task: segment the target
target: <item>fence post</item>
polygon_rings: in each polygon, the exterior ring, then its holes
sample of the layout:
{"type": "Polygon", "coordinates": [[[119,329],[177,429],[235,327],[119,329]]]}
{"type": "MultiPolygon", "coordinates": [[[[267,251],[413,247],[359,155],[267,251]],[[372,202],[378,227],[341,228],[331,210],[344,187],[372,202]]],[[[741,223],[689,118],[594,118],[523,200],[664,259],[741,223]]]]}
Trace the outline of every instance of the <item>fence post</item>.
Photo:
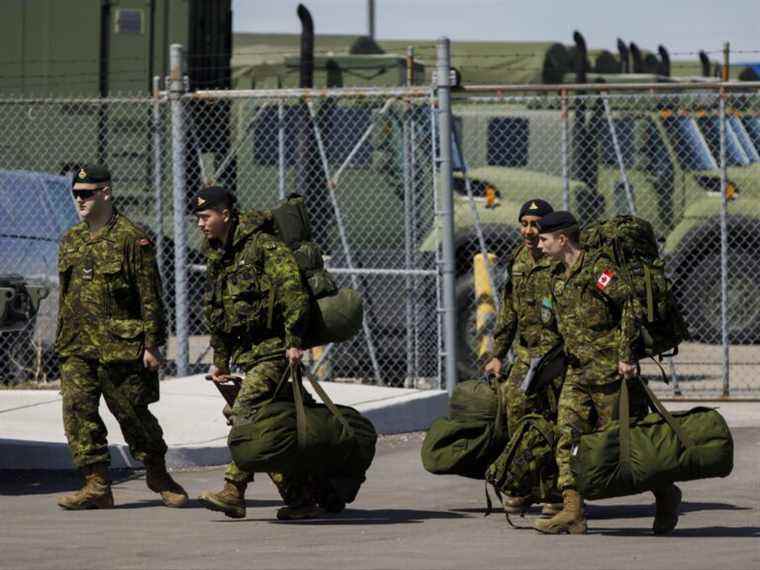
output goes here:
{"type": "Polygon", "coordinates": [[[159,273],[163,285],[165,282],[164,277],[163,254],[163,199],[162,184],[163,162],[162,157],[163,147],[163,131],[160,94],[161,80],[160,76],[154,76],[153,81],[152,137],[153,150],[152,177],[152,182],[154,195],[155,235],[156,256],[159,273]]]}
{"type": "Polygon", "coordinates": [[[568,97],[566,89],[562,89],[560,94],[561,100],[561,118],[562,122],[561,139],[561,166],[562,178],[563,200],[563,210],[570,210],[569,183],[568,152],[568,97]]]}
{"type": "Polygon", "coordinates": [[[730,341],[728,331],[728,242],[727,219],[727,169],[726,112],[725,105],[726,93],[722,87],[719,94],[720,130],[720,159],[721,181],[720,240],[721,252],[720,280],[721,288],[720,302],[721,312],[722,371],[722,397],[728,397],[730,390],[730,371],[729,367],[730,361],[730,341]]]}
{"type": "Polygon", "coordinates": [[[457,324],[455,289],[455,252],[453,194],[451,97],[450,84],[450,40],[442,36],[437,43],[437,92],[439,101],[438,114],[439,118],[440,172],[440,202],[437,206],[440,220],[442,243],[442,255],[440,269],[442,275],[443,289],[441,308],[444,318],[444,339],[446,388],[450,396],[457,382],[457,348],[456,344],[457,324]]]}
{"type": "Polygon", "coordinates": [[[185,163],[186,129],[182,97],[185,92],[185,84],[183,80],[183,49],[181,44],[172,44],[170,51],[170,90],[172,125],[172,153],[174,241],[175,263],[175,287],[176,375],[187,376],[189,359],[186,252],[187,247],[185,213],[186,207],[186,188],[185,163]]]}

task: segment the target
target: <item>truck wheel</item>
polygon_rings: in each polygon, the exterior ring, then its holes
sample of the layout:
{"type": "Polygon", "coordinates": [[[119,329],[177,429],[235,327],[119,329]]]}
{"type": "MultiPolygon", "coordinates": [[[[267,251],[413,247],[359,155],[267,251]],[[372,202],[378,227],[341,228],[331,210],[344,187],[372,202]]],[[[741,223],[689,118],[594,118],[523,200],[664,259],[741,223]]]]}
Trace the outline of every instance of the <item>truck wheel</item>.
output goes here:
{"type": "MultiPolygon", "coordinates": [[[[682,285],[681,298],[681,306],[693,339],[718,345],[721,341],[721,260],[719,252],[714,252],[705,257],[690,273],[682,285]]],[[[730,342],[738,344],[752,344],[760,342],[760,283],[757,278],[760,273],[760,259],[753,253],[742,251],[730,253],[727,289],[728,295],[728,332],[730,342]]]]}
{"type": "MultiPolygon", "coordinates": [[[[474,291],[474,278],[471,272],[457,277],[456,286],[457,332],[457,368],[460,381],[463,380],[477,378],[483,376],[483,367],[486,361],[478,357],[479,343],[476,324],[476,301],[474,291]]],[[[486,327],[489,333],[493,327],[493,323],[489,323],[486,327]]],[[[495,287],[499,288],[501,284],[497,283],[495,287]]]]}

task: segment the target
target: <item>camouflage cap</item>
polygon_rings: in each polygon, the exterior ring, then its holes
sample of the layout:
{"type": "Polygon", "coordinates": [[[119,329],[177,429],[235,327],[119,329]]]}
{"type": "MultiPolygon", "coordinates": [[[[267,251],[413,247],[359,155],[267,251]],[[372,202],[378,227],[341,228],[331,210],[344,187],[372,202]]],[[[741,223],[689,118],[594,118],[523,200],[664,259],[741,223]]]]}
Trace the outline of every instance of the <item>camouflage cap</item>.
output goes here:
{"type": "Polygon", "coordinates": [[[111,175],[108,169],[104,166],[92,164],[94,165],[82,165],[79,169],[74,171],[74,175],[73,184],[104,184],[109,183],[111,179],[111,175]]]}
{"type": "Polygon", "coordinates": [[[562,230],[570,230],[578,228],[578,223],[575,217],[568,211],[554,211],[544,216],[537,224],[540,233],[550,233],[562,230]]]}
{"type": "Polygon", "coordinates": [[[197,213],[204,210],[212,209],[220,211],[227,209],[231,209],[234,205],[236,201],[235,195],[231,192],[220,186],[211,186],[202,189],[193,197],[191,207],[193,212],[197,213]]]}

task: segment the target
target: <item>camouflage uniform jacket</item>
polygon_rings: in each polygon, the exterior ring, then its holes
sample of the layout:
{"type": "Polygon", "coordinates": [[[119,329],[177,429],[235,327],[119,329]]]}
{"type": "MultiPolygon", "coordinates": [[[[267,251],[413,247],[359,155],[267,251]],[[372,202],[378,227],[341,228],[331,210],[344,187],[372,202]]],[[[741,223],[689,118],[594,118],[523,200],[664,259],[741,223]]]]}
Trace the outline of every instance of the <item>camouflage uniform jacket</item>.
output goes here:
{"type": "Polygon", "coordinates": [[[99,231],[92,235],[85,221],[77,224],[64,235],[59,247],[58,266],[60,282],[58,326],[55,347],[61,358],[75,355],[105,362],[123,362],[139,360],[145,346],[160,346],[166,343],[165,317],[154,245],[146,232],[115,210],[112,219],[99,231]]]}
{"type": "Polygon", "coordinates": [[[501,307],[494,330],[493,356],[503,360],[512,346],[517,357],[525,363],[529,363],[531,358],[539,357],[561,341],[552,305],[553,301],[551,289],[553,262],[545,256],[535,260],[527,247],[522,246],[514,254],[508,266],[506,283],[503,290],[501,307]]]}
{"type": "Polygon", "coordinates": [[[581,380],[586,383],[597,385],[619,380],[617,365],[619,361],[634,362],[634,345],[639,335],[633,309],[633,300],[630,288],[622,278],[619,270],[605,254],[593,255],[583,251],[577,261],[568,271],[563,264],[558,264],[553,271],[553,294],[559,329],[565,344],[565,351],[568,355],[570,367],[582,376],[581,380]]]}
{"type": "Polygon", "coordinates": [[[266,231],[270,220],[262,213],[255,210],[238,215],[226,244],[207,243],[207,289],[205,299],[205,316],[211,332],[211,346],[214,351],[214,364],[219,368],[228,368],[230,360],[246,369],[259,362],[283,358],[287,348],[301,348],[308,317],[309,301],[308,295],[302,284],[300,272],[290,249],[282,242],[266,231]]]}

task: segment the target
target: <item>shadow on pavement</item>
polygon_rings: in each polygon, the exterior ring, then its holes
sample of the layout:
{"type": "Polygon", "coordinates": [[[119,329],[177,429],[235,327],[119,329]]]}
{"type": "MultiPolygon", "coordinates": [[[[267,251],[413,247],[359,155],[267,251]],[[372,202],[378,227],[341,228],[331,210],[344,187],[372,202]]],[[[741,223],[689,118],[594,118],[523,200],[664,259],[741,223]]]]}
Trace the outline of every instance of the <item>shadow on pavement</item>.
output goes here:
{"type": "MultiPolygon", "coordinates": [[[[297,521],[280,521],[272,518],[267,521],[273,524],[294,524],[318,526],[367,525],[402,524],[411,523],[417,523],[433,519],[443,519],[466,518],[465,515],[447,511],[427,511],[411,509],[379,509],[375,510],[353,509],[347,509],[341,513],[333,515],[327,515],[323,518],[297,521]]],[[[224,523],[255,522],[263,522],[259,519],[249,519],[229,520],[214,521],[224,523]]]]}
{"type": "MultiPolygon", "coordinates": [[[[651,517],[655,516],[655,506],[653,502],[648,504],[628,505],[600,505],[588,504],[585,509],[586,515],[589,520],[619,519],[651,517]]],[[[691,512],[724,510],[722,511],[734,511],[751,510],[751,508],[738,506],[726,503],[708,502],[689,502],[685,501],[681,504],[680,511],[681,514],[686,514],[691,512]]]]}
{"type": "MultiPolygon", "coordinates": [[[[676,528],[672,534],[668,535],[669,538],[707,538],[711,537],[718,538],[755,538],[760,537],[760,527],[727,527],[711,526],[709,527],[682,529],[676,528]]],[[[606,536],[625,537],[633,537],[652,536],[652,532],[650,528],[635,529],[605,529],[589,528],[589,534],[601,534],[606,536]]]]}
{"type": "MultiPolygon", "coordinates": [[[[0,495],[29,495],[59,493],[78,490],[82,486],[84,481],[79,472],[72,470],[0,470],[0,495]]],[[[142,477],[144,472],[125,469],[111,469],[109,473],[114,485],[142,477]]]]}

